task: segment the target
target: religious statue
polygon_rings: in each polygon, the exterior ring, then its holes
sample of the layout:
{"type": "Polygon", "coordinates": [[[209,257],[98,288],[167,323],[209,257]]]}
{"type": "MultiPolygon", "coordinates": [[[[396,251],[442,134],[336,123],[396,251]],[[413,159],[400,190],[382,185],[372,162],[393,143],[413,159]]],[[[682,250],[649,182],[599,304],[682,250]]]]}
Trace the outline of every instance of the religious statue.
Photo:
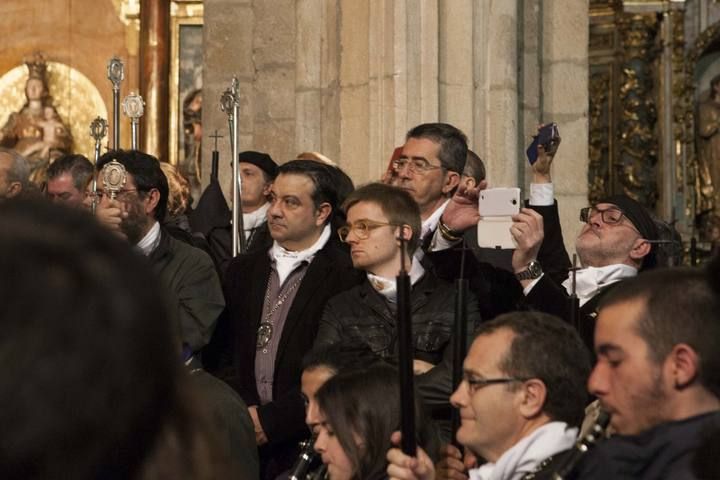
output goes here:
{"type": "Polygon", "coordinates": [[[31,168],[31,180],[40,183],[44,178],[45,169],[54,160],[65,153],[71,153],[73,140],[70,131],[60,118],[52,102],[52,98],[49,93],[46,77],[47,64],[41,55],[37,54],[25,62],[28,68],[28,78],[25,88],[26,102],[19,112],[12,113],[0,131],[0,145],[12,148],[27,158],[31,168]]]}

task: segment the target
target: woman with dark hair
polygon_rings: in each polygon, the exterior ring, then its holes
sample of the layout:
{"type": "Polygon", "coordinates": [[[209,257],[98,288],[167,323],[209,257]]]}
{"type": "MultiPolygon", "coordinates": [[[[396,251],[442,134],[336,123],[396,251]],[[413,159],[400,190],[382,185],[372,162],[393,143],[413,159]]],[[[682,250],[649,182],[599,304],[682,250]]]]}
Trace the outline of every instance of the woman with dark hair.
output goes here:
{"type": "MultiPolygon", "coordinates": [[[[400,428],[400,407],[398,374],[396,369],[383,365],[363,370],[339,374],[329,379],[317,392],[317,400],[320,412],[321,422],[313,428],[316,436],[315,450],[322,455],[323,462],[327,465],[328,475],[331,480],[372,480],[385,478],[387,465],[385,457],[390,445],[391,434],[400,428]]],[[[436,452],[438,443],[437,434],[433,424],[423,416],[421,404],[416,400],[417,443],[432,452],[436,452]]]]}

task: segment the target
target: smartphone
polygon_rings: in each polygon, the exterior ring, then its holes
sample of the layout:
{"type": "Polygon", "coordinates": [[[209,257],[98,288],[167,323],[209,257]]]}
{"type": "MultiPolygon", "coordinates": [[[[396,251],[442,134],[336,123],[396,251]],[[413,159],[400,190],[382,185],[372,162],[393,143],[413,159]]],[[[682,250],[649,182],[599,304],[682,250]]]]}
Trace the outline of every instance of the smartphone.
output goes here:
{"type": "Polygon", "coordinates": [[[541,144],[548,153],[553,153],[557,147],[557,140],[559,137],[559,131],[556,123],[552,122],[545,125],[538,131],[538,135],[533,136],[533,140],[526,152],[530,165],[533,165],[537,160],[537,148],[541,144]]]}
{"type": "Polygon", "coordinates": [[[505,217],[518,214],[520,209],[520,188],[494,188],[482,190],[480,193],[478,206],[481,217],[505,217]]]}
{"type": "Polygon", "coordinates": [[[521,203],[520,188],[496,188],[483,190],[480,192],[478,208],[481,218],[477,226],[478,246],[483,248],[508,249],[517,247],[509,230],[513,224],[511,216],[519,213],[521,203]]]}

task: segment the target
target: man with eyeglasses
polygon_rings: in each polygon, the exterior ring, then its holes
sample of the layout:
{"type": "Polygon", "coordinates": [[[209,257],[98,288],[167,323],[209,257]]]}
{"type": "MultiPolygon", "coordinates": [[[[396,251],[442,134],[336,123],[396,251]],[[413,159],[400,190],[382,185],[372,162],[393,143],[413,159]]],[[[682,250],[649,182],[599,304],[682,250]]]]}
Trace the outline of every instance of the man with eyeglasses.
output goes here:
{"type": "MultiPolygon", "coordinates": [[[[324,348],[335,343],[356,347],[366,346],[378,356],[395,363],[398,358],[396,278],[403,264],[410,277],[411,285],[410,299],[413,325],[414,365],[418,380],[420,391],[434,405],[448,413],[447,398],[451,390],[450,374],[446,364],[438,367],[450,346],[454,320],[454,288],[425,269],[413,254],[419,243],[420,215],[418,205],[407,192],[389,185],[374,183],[360,188],[349,196],[344,205],[348,222],[338,230],[340,239],[349,245],[353,266],[365,273],[365,279],[360,285],[339,294],[329,300],[322,317],[314,348],[324,348]],[[399,238],[404,239],[405,249],[401,250],[399,238]]],[[[476,297],[470,293],[468,300],[468,335],[480,322],[476,297]]]]}
{"type": "MultiPolygon", "coordinates": [[[[640,271],[653,268],[657,264],[655,244],[658,237],[656,224],[645,208],[636,201],[625,195],[614,195],[592,206],[581,210],[581,220],[584,224],[576,240],[576,249],[582,268],[577,271],[575,278],[575,291],[579,301],[577,327],[588,348],[592,348],[597,306],[602,296],[621,281],[634,276],[640,271]]],[[[557,315],[569,321],[574,318],[573,307],[567,296],[573,292],[573,280],[569,277],[560,285],[542,272],[542,268],[536,260],[545,235],[542,217],[532,210],[524,209],[516,217],[511,231],[518,245],[513,255],[513,267],[523,287],[528,304],[536,309],[557,315]]]]}
{"type": "MultiPolygon", "coordinates": [[[[147,257],[158,276],[179,321],[184,358],[189,363],[198,362],[196,353],[207,344],[225,303],[219,280],[213,262],[205,252],[173,238],[161,227],[166,213],[169,190],[167,179],[161,170],[159,162],[155,157],[136,150],[124,151],[109,151],[98,159],[96,219],[126,239],[138,252],[147,257]],[[111,193],[103,189],[103,168],[111,163],[121,166],[125,180],[119,191],[111,193]]],[[[86,205],[93,200],[92,192],[87,191],[86,205]]]]}
{"type": "MultiPolygon", "coordinates": [[[[485,460],[485,464],[470,469],[468,475],[471,480],[507,480],[525,478],[547,478],[567,457],[574,446],[587,399],[585,383],[590,370],[589,355],[574,329],[556,317],[537,312],[512,312],[481,325],[465,359],[463,380],[450,399],[454,407],[459,409],[461,421],[456,438],[466,449],[485,460]]],[[[388,476],[392,479],[434,480],[440,474],[424,451],[419,448],[416,457],[407,456],[397,447],[388,452],[388,476]]],[[[464,478],[464,465],[458,455],[448,459],[445,469],[452,471],[448,478],[464,478]]],[[[393,434],[393,443],[399,444],[400,432],[393,434]]]]}
{"type": "Polygon", "coordinates": [[[427,123],[416,126],[407,133],[405,142],[398,158],[392,161],[391,184],[406,190],[419,205],[422,222],[422,229],[419,237],[422,249],[417,251],[418,256],[422,258],[422,252],[428,248],[437,229],[439,220],[451,197],[457,188],[466,162],[467,150],[467,138],[463,132],[451,125],[443,123],[427,123]]]}

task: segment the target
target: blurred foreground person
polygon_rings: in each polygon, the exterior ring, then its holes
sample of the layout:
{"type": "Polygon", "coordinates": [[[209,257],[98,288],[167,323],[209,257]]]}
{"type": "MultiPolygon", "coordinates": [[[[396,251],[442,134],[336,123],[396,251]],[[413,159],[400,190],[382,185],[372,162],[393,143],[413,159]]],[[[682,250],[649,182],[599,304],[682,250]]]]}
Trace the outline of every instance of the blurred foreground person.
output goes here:
{"type": "Polygon", "coordinates": [[[0,356],[8,366],[0,374],[0,396],[4,402],[0,414],[0,477],[6,480],[69,478],[76,480],[95,479],[229,479],[225,461],[179,361],[178,334],[151,269],[123,241],[95,223],[88,214],[43,202],[19,201],[0,205],[0,329],[0,356]]]}

